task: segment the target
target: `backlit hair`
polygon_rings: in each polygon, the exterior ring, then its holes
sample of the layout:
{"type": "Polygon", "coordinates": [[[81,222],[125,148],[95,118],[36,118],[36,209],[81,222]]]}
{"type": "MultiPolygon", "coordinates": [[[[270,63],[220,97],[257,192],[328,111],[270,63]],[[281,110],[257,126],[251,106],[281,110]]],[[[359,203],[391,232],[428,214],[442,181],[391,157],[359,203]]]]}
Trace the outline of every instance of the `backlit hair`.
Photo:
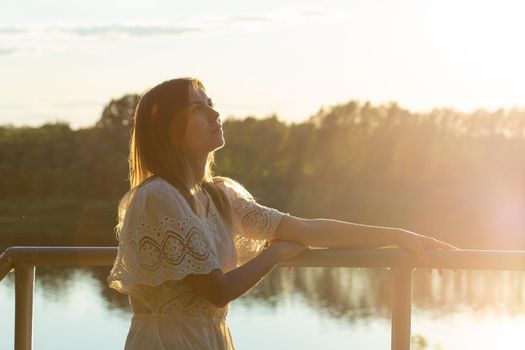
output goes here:
{"type": "Polygon", "coordinates": [[[234,186],[241,186],[236,181],[226,177],[214,176],[212,169],[215,159],[214,152],[210,152],[206,161],[203,181],[201,185],[192,186],[197,183],[191,170],[191,162],[184,148],[184,138],[189,116],[189,96],[191,88],[205,90],[201,81],[194,78],[180,78],[162,82],[145,93],[140,99],[135,111],[130,143],[129,164],[129,173],[130,189],[120,200],[118,208],[118,223],[116,227],[117,238],[122,227],[126,211],[137,189],[147,181],[155,176],[161,177],[179,190],[197,216],[199,211],[203,212],[201,203],[195,199],[196,193],[204,189],[209,193],[219,212],[228,225],[232,228],[232,210],[225,193],[216,187],[216,183],[226,182],[234,186]]]}

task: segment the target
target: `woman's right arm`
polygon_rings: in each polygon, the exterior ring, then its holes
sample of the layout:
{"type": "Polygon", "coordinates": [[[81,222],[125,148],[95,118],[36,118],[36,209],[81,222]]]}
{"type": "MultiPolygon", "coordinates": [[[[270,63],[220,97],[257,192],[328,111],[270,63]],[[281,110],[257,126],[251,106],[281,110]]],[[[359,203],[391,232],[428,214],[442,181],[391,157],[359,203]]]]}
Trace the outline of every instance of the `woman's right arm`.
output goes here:
{"type": "Polygon", "coordinates": [[[223,307],[233,300],[236,299],[257,285],[279,262],[290,259],[302,252],[306,247],[298,243],[283,241],[272,241],[270,246],[262,251],[258,256],[239,267],[224,274],[221,269],[216,269],[208,274],[192,274],[187,276],[185,280],[196,293],[218,307],[223,307]]]}

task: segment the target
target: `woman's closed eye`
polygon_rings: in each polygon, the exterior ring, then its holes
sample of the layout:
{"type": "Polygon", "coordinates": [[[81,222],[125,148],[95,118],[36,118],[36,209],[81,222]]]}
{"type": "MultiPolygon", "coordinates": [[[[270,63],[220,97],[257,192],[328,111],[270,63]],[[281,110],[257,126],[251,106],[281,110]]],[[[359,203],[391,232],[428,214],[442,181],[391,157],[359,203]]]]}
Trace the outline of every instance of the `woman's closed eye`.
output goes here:
{"type": "Polygon", "coordinates": [[[208,111],[213,106],[209,105],[205,105],[204,103],[198,103],[195,108],[197,110],[204,111],[208,111]]]}

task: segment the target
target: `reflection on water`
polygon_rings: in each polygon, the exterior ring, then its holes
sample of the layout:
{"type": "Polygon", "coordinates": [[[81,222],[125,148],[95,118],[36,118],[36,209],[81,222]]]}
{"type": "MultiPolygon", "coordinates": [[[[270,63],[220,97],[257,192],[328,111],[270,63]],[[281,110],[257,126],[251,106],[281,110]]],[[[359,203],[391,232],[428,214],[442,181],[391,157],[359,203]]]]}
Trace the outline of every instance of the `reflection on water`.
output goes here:
{"type": "Polygon", "coordinates": [[[413,305],[420,309],[430,309],[438,315],[462,310],[466,308],[479,314],[497,311],[513,316],[525,312],[525,292],[523,288],[525,276],[525,272],[517,271],[504,271],[488,270],[448,272],[442,277],[435,273],[430,277],[423,269],[415,272],[413,288],[413,305]]]}
{"type": "MultiPolygon", "coordinates": [[[[321,312],[328,312],[333,316],[351,321],[364,319],[368,317],[379,317],[390,318],[391,272],[387,269],[345,268],[298,268],[292,272],[282,269],[277,269],[246,297],[261,299],[271,304],[273,299],[285,292],[295,292],[305,297],[309,304],[321,312]]],[[[426,269],[416,269],[413,274],[413,291],[412,304],[414,309],[428,310],[438,316],[468,309],[479,313],[497,311],[510,315],[522,314],[525,310],[525,292],[524,288],[525,272],[516,271],[468,270],[459,270],[455,272],[446,269],[442,277],[434,270],[431,275],[426,269]]]]}
{"type": "MultiPolygon", "coordinates": [[[[391,274],[389,269],[348,268],[320,268],[296,268],[292,271],[282,268],[276,268],[250,292],[242,297],[246,302],[257,301],[270,308],[278,306],[278,300],[285,294],[296,294],[304,298],[311,307],[321,312],[329,313],[331,317],[336,317],[350,321],[366,319],[368,317],[379,317],[390,318],[391,274]]],[[[516,271],[468,270],[445,270],[442,277],[434,270],[431,275],[424,269],[416,269],[413,274],[413,292],[412,303],[414,309],[430,310],[437,315],[447,314],[467,309],[482,313],[496,310],[509,315],[522,314],[525,310],[525,272],[516,271]]],[[[57,300],[67,295],[69,283],[76,272],[81,271],[90,275],[97,282],[98,292],[107,302],[108,308],[129,311],[127,297],[107,287],[106,278],[109,273],[110,267],[58,268],[37,267],[36,274],[44,295],[52,300],[57,300]]],[[[15,279],[12,272],[5,278],[15,279]]]]}
{"type": "MultiPolygon", "coordinates": [[[[232,306],[232,331],[238,343],[253,348],[253,337],[258,332],[242,328],[247,324],[260,323],[260,328],[267,324],[274,329],[280,321],[285,328],[286,322],[300,323],[314,332],[321,324],[327,324],[320,334],[309,334],[312,339],[304,340],[308,346],[331,333],[340,341],[333,348],[370,344],[375,341],[375,349],[389,348],[391,277],[389,269],[343,268],[296,268],[292,271],[276,269],[256,287],[232,306]],[[243,321],[243,317],[249,318],[249,322],[243,321]],[[280,315],[278,321],[274,315],[280,315]]],[[[513,328],[524,326],[525,296],[524,286],[525,272],[448,270],[440,277],[436,270],[431,274],[423,269],[413,272],[413,339],[423,348],[434,349],[443,348],[451,331],[445,327],[450,324],[466,327],[475,321],[478,328],[501,325],[510,330],[512,338],[522,332],[513,328]],[[422,347],[430,333],[434,347],[422,347]],[[436,325],[436,320],[445,320],[445,325],[436,325]]],[[[82,268],[49,268],[39,267],[36,273],[36,298],[41,295],[43,301],[35,301],[35,340],[43,342],[47,321],[38,321],[38,314],[45,307],[73,309],[97,320],[104,319],[109,323],[103,327],[117,329],[108,334],[111,339],[122,342],[128,327],[130,314],[127,297],[107,287],[105,280],[110,267],[82,268]],[[118,324],[110,323],[111,315],[118,315],[118,324]],[[83,282],[82,287],[75,287],[72,281],[83,282]],[[87,293],[96,294],[97,299],[86,297],[87,293]],[[54,303],[59,306],[39,306],[54,303]],[[91,315],[97,307],[97,314],[91,315]]],[[[10,295],[14,296],[14,274],[10,273],[0,284],[0,297],[9,285],[10,295]]],[[[75,317],[82,317],[65,311],[65,317],[71,317],[71,327],[77,327],[80,333],[84,332],[83,326],[73,325],[75,317]]],[[[295,336],[285,332],[281,334],[271,331],[283,339],[288,336],[290,342],[295,336]]],[[[463,341],[470,341],[461,333],[453,348],[463,341]]],[[[4,313],[9,318],[14,321],[12,312],[4,313]]],[[[263,350],[265,342],[261,340],[258,345],[263,350]]],[[[489,336],[496,331],[487,331],[485,336],[489,336]]],[[[501,333],[508,338],[509,334],[501,333]]]]}
{"type": "Polygon", "coordinates": [[[268,304],[275,304],[280,295],[284,293],[292,293],[301,295],[307,302],[309,306],[321,312],[327,313],[332,317],[336,317],[350,321],[366,319],[368,317],[389,317],[390,275],[388,269],[360,269],[338,268],[295,268],[290,272],[286,269],[276,269],[244,298],[260,299],[268,304]]]}

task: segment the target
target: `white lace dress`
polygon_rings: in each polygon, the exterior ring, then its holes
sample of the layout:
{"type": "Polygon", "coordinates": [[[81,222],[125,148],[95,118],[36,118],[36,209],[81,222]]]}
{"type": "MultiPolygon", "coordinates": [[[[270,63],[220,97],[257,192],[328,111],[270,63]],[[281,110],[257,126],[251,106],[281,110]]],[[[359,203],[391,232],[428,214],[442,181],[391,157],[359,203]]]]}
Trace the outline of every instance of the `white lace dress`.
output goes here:
{"type": "Polygon", "coordinates": [[[124,350],[235,349],[226,320],[229,304],[222,309],[200,297],[182,280],[189,274],[206,274],[215,269],[221,269],[225,273],[253,258],[262,250],[267,239],[274,231],[285,213],[261,205],[248,199],[239,188],[223,183],[219,184],[232,204],[234,227],[231,233],[211,200],[208,213],[204,221],[193,212],[180,192],[159,176],[146,183],[137,190],[127,209],[119,238],[118,253],[113,267],[107,279],[109,286],[122,293],[128,295],[133,315],[124,350]]]}

